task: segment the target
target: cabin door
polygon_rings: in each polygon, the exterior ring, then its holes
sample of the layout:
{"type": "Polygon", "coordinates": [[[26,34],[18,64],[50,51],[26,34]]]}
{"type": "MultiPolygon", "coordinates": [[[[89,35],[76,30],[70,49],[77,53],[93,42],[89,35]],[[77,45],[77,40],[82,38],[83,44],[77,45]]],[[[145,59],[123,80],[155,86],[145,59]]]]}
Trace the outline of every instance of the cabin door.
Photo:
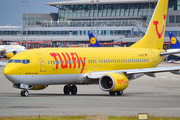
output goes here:
{"type": "Polygon", "coordinates": [[[41,53],[37,53],[36,55],[38,56],[40,64],[40,72],[45,72],[46,70],[46,68],[45,59],[41,53]]]}

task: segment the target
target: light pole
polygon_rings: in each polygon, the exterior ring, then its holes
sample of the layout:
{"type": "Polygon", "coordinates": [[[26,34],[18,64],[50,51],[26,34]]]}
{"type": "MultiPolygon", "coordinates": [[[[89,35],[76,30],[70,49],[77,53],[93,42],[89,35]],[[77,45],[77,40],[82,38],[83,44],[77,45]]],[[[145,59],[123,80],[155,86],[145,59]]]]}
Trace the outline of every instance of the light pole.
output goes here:
{"type": "MultiPolygon", "coordinates": [[[[149,17],[150,17],[150,0],[149,1],[149,17]]],[[[149,18],[149,22],[150,22],[150,18],[149,18]]]]}
{"type": "Polygon", "coordinates": [[[98,4],[99,0],[96,0],[97,4],[97,16],[96,29],[96,39],[99,39],[97,38],[98,36],[98,29],[97,31],[98,23],[98,14],[99,16],[98,11],[98,4]]]}
{"type": "MultiPolygon", "coordinates": [[[[26,21],[25,21],[25,27],[26,27],[26,48],[27,48],[28,34],[27,32],[28,32],[28,7],[26,7],[27,8],[27,13],[26,13],[26,21]]],[[[23,41],[23,30],[24,28],[23,28],[23,17],[22,17],[22,41],[23,41]]],[[[28,3],[29,1],[21,1],[22,3],[28,3]]],[[[23,15],[22,16],[23,16],[23,15]]]]}
{"type": "MultiPolygon", "coordinates": [[[[93,8],[92,10],[93,6],[93,2],[95,1],[91,0],[91,4],[92,2],[91,7],[91,13],[92,11],[93,12],[93,8]]],[[[92,31],[92,17],[94,16],[91,16],[91,33],[92,31]]],[[[93,14],[93,13],[92,13],[92,14],[93,14]]]]}

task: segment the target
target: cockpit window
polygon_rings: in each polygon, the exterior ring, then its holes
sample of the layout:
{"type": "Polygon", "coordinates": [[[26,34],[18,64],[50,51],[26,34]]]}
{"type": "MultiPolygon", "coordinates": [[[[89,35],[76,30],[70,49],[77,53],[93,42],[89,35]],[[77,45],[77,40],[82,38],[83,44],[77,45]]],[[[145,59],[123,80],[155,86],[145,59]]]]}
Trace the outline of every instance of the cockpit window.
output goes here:
{"type": "Polygon", "coordinates": [[[16,60],[16,59],[12,62],[15,63],[22,63],[22,60],[16,60]]]}
{"type": "Polygon", "coordinates": [[[30,62],[29,58],[27,61],[26,59],[26,64],[30,63],[30,62]]]}
{"type": "Polygon", "coordinates": [[[11,59],[7,62],[10,63],[14,62],[13,61],[13,59],[11,59]]]}
{"type": "Polygon", "coordinates": [[[21,63],[26,64],[30,63],[30,60],[28,59],[23,60],[17,59],[11,59],[7,62],[10,63],[21,63]]]}
{"type": "Polygon", "coordinates": [[[26,64],[26,60],[22,60],[22,63],[25,64],[26,64]]]}

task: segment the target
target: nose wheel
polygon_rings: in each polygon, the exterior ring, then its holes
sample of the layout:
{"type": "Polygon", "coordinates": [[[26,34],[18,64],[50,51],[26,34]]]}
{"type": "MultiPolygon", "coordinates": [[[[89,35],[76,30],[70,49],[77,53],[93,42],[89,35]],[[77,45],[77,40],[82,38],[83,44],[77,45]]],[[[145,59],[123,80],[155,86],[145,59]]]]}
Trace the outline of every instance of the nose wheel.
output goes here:
{"type": "Polygon", "coordinates": [[[22,90],[20,94],[22,97],[28,97],[29,95],[29,94],[28,90],[22,90]]]}
{"type": "Polygon", "coordinates": [[[69,85],[65,85],[64,87],[64,91],[63,89],[65,95],[69,95],[71,92],[72,95],[76,95],[77,93],[77,89],[76,85],[71,85],[73,86],[69,85]]]}

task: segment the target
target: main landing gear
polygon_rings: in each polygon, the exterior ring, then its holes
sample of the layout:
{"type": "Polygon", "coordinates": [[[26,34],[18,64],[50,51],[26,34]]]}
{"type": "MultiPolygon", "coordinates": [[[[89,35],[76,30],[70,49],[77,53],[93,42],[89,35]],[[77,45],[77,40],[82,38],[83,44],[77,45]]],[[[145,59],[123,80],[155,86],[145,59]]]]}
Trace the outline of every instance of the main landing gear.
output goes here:
{"type": "Polygon", "coordinates": [[[119,91],[115,92],[114,91],[110,91],[109,94],[111,95],[115,95],[116,94],[121,96],[123,93],[123,91],[119,91]]]}
{"type": "Polygon", "coordinates": [[[65,95],[69,95],[71,91],[72,96],[73,95],[76,95],[77,93],[77,89],[76,85],[71,85],[73,86],[69,85],[65,85],[64,88],[64,93],[65,95]]]}
{"type": "Polygon", "coordinates": [[[29,94],[28,90],[24,89],[23,89],[20,94],[22,97],[28,97],[29,95],[29,94]]]}

